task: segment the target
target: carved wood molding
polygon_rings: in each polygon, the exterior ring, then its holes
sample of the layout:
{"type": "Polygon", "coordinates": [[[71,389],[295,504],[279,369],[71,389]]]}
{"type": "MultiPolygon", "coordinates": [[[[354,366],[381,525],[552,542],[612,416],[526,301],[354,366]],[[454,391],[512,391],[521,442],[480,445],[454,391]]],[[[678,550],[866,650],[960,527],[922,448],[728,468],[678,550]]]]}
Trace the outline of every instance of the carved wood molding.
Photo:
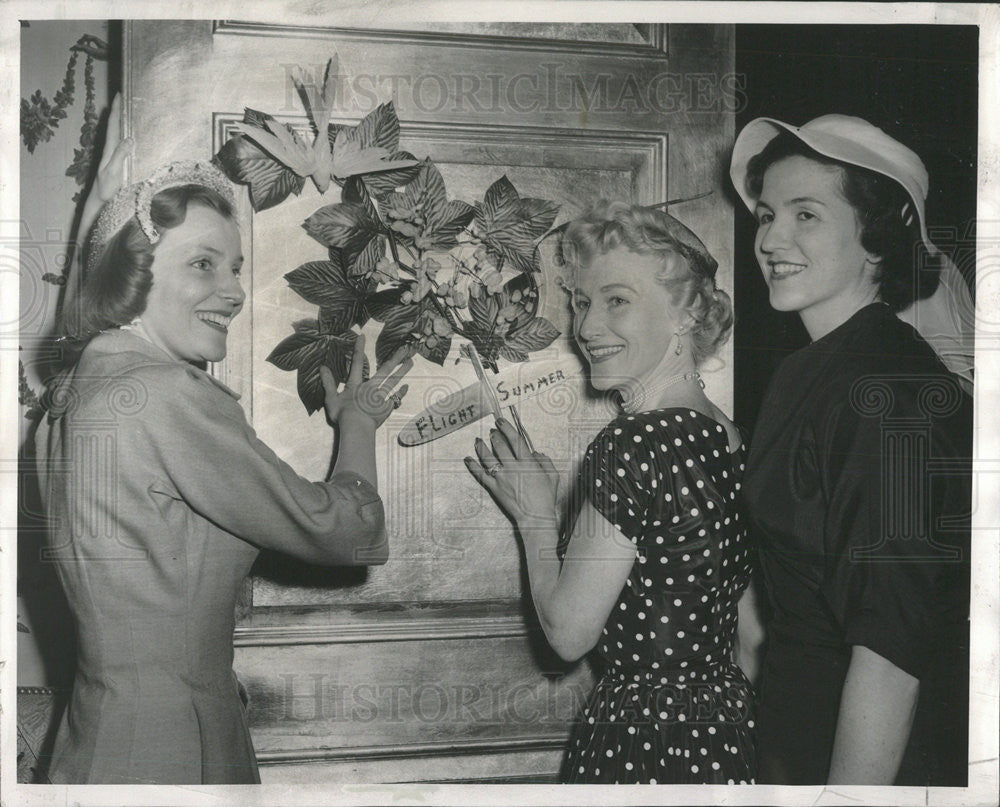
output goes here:
{"type": "MultiPolygon", "coordinates": [[[[558,770],[553,770],[546,773],[511,774],[504,776],[469,776],[461,778],[413,780],[415,784],[460,784],[464,785],[477,784],[507,784],[511,785],[524,784],[558,784],[558,770]]],[[[399,783],[409,783],[404,780],[399,783]]]]}
{"type": "MultiPolygon", "coordinates": [[[[236,627],[233,644],[238,647],[339,644],[456,639],[477,639],[526,636],[530,631],[521,615],[464,617],[455,616],[369,621],[343,621],[326,624],[297,624],[262,626],[245,625],[236,627]]],[[[326,610],[318,606],[317,611],[326,610]]]]}
{"type": "MultiPolygon", "coordinates": [[[[422,122],[401,120],[401,141],[408,146],[419,144],[428,149],[428,154],[438,163],[460,162],[482,164],[494,163],[551,168],[592,168],[597,165],[606,170],[630,171],[634,176],[636,202],[649,204],[666,199],[667,175],[668,133],[648,131],[624,131],[590,128],[572,129],[563,127],[449,122],[422,122]],[[598,154],[601,162],[594,162],[598,154]]],[[[213,146],[216,150],[236,132],[234,124],[242,120],[242,114],[216,112],[213,123],[213,146]]],[[[309,119],[304,115],[274,116],[306,135],[309,131],[309,119]]],[[[361,118],[332,116],[330,122],[349,125],[357,124],[361,118]]]]}
{"type": "Polygon", "coordinates": [[[604,42],[588,40],[569,40],[540,37],[536,38],[450,32],[435,32],[295,25],[229,20],[214,20],[212,34],[223,35],[284,37],[391,43],[425,46],[442,46],[480,49],[485,46],[500,50],[554,53],[591,54],[611,57],[664,58],[668,56],[668,26],[664,24],[650,24],[641,26],[647,42],[643,44],[604,42]]]}
{"type": "Polygon", "coordinates": [[[259,752],[256,757],[260,765],[341,761],[414,758],[450,755],[454,756],[477,755],[491,753],[560,750],[566,746],[568,729],[567,733],[530,737],[487,740],[452,741],[364,746],[286,751],[259,752]]]}

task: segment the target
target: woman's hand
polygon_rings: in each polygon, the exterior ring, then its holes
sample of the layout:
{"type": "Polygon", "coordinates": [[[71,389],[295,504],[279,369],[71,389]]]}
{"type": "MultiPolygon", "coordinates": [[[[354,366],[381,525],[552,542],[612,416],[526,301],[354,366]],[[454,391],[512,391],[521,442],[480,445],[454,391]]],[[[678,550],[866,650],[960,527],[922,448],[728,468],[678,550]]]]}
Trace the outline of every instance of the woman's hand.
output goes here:
{"type": "Polygon", "coordinates": [[[111,103],[106,128],[105,140],[100,155],[99,167],[92,186],[85,203],[83,217],[81,221],[81,235],[85,236],[104,203],[110,200],[121,187],[124,180],[124,168],[127,157],[132,153],[135,144],[131,137],[118,141],[121,125],[121,95],[117,92],[111,103]]]}
{"type": "Polygon", "coordinates": [[[543,453],[531,451],[520,433],[507,420],[497,419],[496,428],[490,431],[490,447],[480,438],[476,439],[475,448],[478,459],[466,456],[465,463],[474,477],[493,495],[508,514],[522,529],[535,523],[550,522],[555,519],[559,476],[550,458],[543,453]]]}
{"type": "Polygon", "coordinates": [[[114,196],[123,183],[125,161],[134,148],[134,141],[130,138],[119,141],[121,122],[121,96],[117,93],[112,101],[108,116],[104,144],[99,156],[99,167],[93,183],[82,208],[76,238],[77,246],[68,275],[63,297],[60,304],[59,328],[63,336],[79,337],[78,333],[66,331],[70,318],[65,315],[77,305],[76,299],[83,285],[87,241],[91,230],[104,204],[114,196]]]}
{"type": "Polygon", "coordinates": [[[91,193],[97,196],[102,204],[111,199],[122,185],[124,178],[124,166],[126,158],[132,153],[134,142],[130,137],[116,143],[121,129],[121,94],[116,92],[111,104],[106,130],[106,134],[98,170],[91,193]]]}
{"type": "Polygon", "coordinates": [[[343,426],[360,422],[361,426],[368,426],[373,430],[377,429],[399,404],[409,387],[405,384],[394,393],[393,389],[413,366],[410,346],[403,346],[367,381],[363,381],[364,351],[365,339],[363,335],[358,335],[355,344],[348,378],[340,391],[331,370],[324,366],[320,368],[320,376],[325,389],[325,410],[329,423],[343,426]]]}
{"type": "Polygon", "coordinates": [[[557,552],[559,537],[556,497],[559,477],[554,465],[546,455],[530,451],[525,441],[510,423],[498,418],[497,427],[490,434],[491,447],[478,438],[476,442],[477,459],[466,457],[466,466],[515,521],[522,538],[530,588],[541,626],[550,644],[563,659],[574,662],[594,647],[636,561],[636,546],[588,502],[584,502],[567,547],[564,560],[560,562],[557,552]]]}

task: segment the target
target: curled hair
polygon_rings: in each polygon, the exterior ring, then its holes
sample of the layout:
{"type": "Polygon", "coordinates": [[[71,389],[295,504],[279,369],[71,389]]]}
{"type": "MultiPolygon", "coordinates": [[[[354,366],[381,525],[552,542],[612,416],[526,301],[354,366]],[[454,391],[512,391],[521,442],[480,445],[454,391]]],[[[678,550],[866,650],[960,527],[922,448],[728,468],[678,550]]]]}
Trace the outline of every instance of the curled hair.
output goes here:
{"type": "Polygon", "coordinates": [[[801,156],[823,165],[840,169],[840,189],[844,198],[853,209],[861,229],[860,242],[865,251],[880,257],[875,276],[881,300],[896,312],[902,310],[918,299],[923,299],[933,294],[939,283],[941,264],[928,250],[922,239],[919,218],[913,201],[908,193],[899,183],[880,173],[821,155],[789,132],[781,132],[748,162],[745,184],[747,192],[755,199],[761,196],[765,171],[780,160],[793,156],[801,156]]]}
{"type": "MultiPolygon", "coordinates": [[[[75,339],[84,340],[105,329],[129,323],[144,312],[153,281],[152,268],[156,244],[150,244],[134,216],[107,242],[92,270],[87,273],[78,299],[64,315],[64,332],[75,339]]],[[[185,221],[189,205],[200,205],[216,211],[228,219],[233,219],[235,214],[229,202],[216,191],[201,185],[191,184],[166,188],[153,197],[150,210],[151,219],[159,233],[175,228],[185,221]]]]}
{"type": "Polygon", "coordinates": [[[733,310],[729,295],[715,286],[717,263],[694,234],[670,215],[658,209],[601,199],[589,212],[567,225],[560,244],[560,259],[567,271],[563,284],[572,288],[575,270],[588,265],[596,256],[605,254],[620,246],[638,254],[683,257],[683,261],[665,261],[655,279],[670,291],[674,305],[689,314],[695,323],[690,330],[694,360],[697,365],[716,353],[729,337],[733,322],[733,310]]]}

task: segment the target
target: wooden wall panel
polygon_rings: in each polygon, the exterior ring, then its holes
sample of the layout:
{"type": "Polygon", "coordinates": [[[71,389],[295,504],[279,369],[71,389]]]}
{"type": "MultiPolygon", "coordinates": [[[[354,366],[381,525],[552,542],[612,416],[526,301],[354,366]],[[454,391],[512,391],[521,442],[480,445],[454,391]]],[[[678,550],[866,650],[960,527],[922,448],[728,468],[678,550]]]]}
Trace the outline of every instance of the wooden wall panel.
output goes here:
{"type": "Polygon", "coordinates": [[[254,696],[248,716],[260,759],[297,754],[337,758],[351,755],[354,748],[367,757],[393,748],[404,756],[411,747],[426,753],[425,746],[481,746],[516,741],[559,740],[565,736],[568,724],[578,715],[589,691],[590,678],[583,664],[566,673],[535,635],[464,640],[446,639],[314,645],[240,647],[236,663],[238,675],[254,696]]]}
{"type": "Polygon", "coordinates": [[[231,20],[217,21],[214,30],[216,34],[253,35],[283,37],[305,37],[368,40],[378,42],[395,41],[456,47],[482,46],[497,49],[524,50],[540,50],[550,54],[562,50],[577,53],[582,49],[616,56],[641,55],[656,51],[665,52],[666,43],[662,25],[619,23],[552,23],[480,22],[422,23],[410,21],[394,24],[393,19],[379,19],[379,29],[354,29],[329,26],[304,27],[254,23],[231,20]]]}
{"type": "MultiPolygon", "coordinates": [[[[261,564],[252,599],[256,606],[399,601],[514,598],[522,584],[519,553],[510,524],[466,470],[461,458],[471,452],[474,436],[487,437],[488,420],[420,448],[400,447],[394,437],[400,427],[435,398],[476,380],[467,362],[455,367],[458,343],[443,368],[419,363],[408,377],[412,392],[379,434],[379,469],[383,469],[393,557],[388,564],[361,576],[356,570],[290,571],[294,564],[273,559],[261,564]],[[305,573],[311,578],[307,587],[293,584],[305,573]]],[[[419,157],[433,155],[454,198],[473,200],[505,173],[524,194],[552,198],[564,207],[559,220],[570,219],[600,195],[636,199],[652,198],[663,185],[667,138],[655,134],[625,136],[611,132],[578,132],[475,126],[447,133],[431,126],[403,126],[403,144],[419,157]]],[[[294,226],[322,202],[311,188],[302,197],[254,218],[254,277],[251,382],[241,385],[253,391],[255,428],[267,444],[286,443],[285,458],[303,474],[318,478],[328,467],[331,431],[319,413],[310,417],[300,407],[291,376],[265,361],[268,351],[289,332],[289,321],[314,315],[311,307],[289,289],[282,276],[290,269],[287,253],[306,254],[321,260],[323,249],[294,226]]],[[[526,402],[521,411],[540,449],[549,452],[563,467],[567,491],[579,457],[565,454],[566,421],[593,421],[595,432],[608,419],[599,399],[588,392],[581,362],[569,337],[571,326],[568,300],[549,271],[542,281],[543,312],[565,335],[546,351],[547,356],[568,356],[577,362],[581,377],[552,397],[563,402],[554,408],[546,399],[526,402]]],[[[373,341],[379,324],[373,323],[365,331],[373,341]]],[[[545,256],[550,259],[553,245],[546,245],[545,256]]]]}
{"type": "Polygon", "coordinates": [[[350,784],[419,782],[424,783],[501,784],[554,784],[564,754],[561,739],[557,748],[555,743],[539,743],[537,749],[514,748],[483,753],[465,749],[463,753],[444,753],[438,750],[425,755],[385,758],[355,758],[339,760],[292,761],[268,760],[260,765],[262,783],[299,784],[307,785],[319,782],[350,784]]]}
{"type": "MultiPolygon", "coordinates": [[[[249,105],[300,126],[306,124],[289,78],[294,64],[318,70],[335,51],[347,89],[339,96],[333,119],[353,124],[381,100],[395,100],[405,148],[439,163],[451,196],[474,202],[504,172],[522,193],[561,201],[563,221],[602,195],[649,203],[711,190],[713,195],[673,211],[697,232],[720,262],[720,286],[732,288],[732,209],[724,189],[724,156],[733,138],[732,27],[699,25],[518,26],[510,24],[387,30],[266,26],[233,22],[150,21],[125,24],[125,96],[126,131],[138,139],[132,174],[140,177],[167,160],[211,156],[249,105]]],[[[318,569],[274,556],[261,558],[238,613],[236,669],[250,691],[252,731],[266,782],[369,781],[552,781],[565,737],[591,678],[585,664],[567,670],[556,661],[534,624],[518,548],[510,525],[468,475],[461,461],[485,423],[419,448],[399,448],[394,436],[400,424],[439,394],[473,382],[468,364],[417,365],[406,404],[381,430],[377,446],[392,552],[390,563],[375,569],[318,569]],[[516,704],[523,701],[556,705],[554,712],[519,717],[516,704]],[[331,711],[343,691],[364,713],[331,711]],[[392,693],[411,695],[407,705],[391,703],[392,693]],[[444,691],[443,710],[426,699],[444,691]],[[503,704],[490,720],[490,697],[503,704]]],[[[326,470],[332,437],[320,414],[307,418],[295,394],[294,379],[264,361],[296,319],[315,313],[288,289],[282,275],[325,252],[302,231],[301,222],[321,204],[339,201],[335,191],[321,198],[309,183],[301,196],[256,215],[240,201],[248,305],[231,329],[230,355],[212,371],[237,390],[259,434],[302,473],[319,478],[326,470]]],[[[611,416],[607,403],[579,381],[523,404],[520,414],[539,445],[570,480],[588,440],[611,416]]],[[[546,246],[543,250],[542,313],[569,335],[569,312],[546,246]]],[[[731,411],[731,352],[725,352],[723,369],[706,378],[713,399],[731,411]]],[[[568,339],[555,342],[545,355],[576,356],[568,339]]]]}

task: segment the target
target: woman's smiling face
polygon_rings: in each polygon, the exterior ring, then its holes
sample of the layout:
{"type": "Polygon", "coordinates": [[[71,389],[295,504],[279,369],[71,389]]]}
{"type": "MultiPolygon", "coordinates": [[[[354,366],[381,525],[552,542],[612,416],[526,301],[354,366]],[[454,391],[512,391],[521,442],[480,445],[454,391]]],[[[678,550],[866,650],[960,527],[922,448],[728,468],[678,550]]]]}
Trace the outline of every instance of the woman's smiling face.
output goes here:
{"type": "Polygon", "coordinates": [[[843,196],[841,189],[842,168],[822,164],[797,154],[775,162],[764,172],[762,191],[755,210],[758,225],[754,249],[769,288],[771,305],[777,310],[798,312],[812,338],[816,339],[843,323],[859,309],[876,299],[878,290],[875,280],[878,258],[867,252],[861,244],[861,226],[855,211],[843,196]]]}
{"type": "Polygon", "coordinates": [[[657,373],[674,336],[681,328],[680,315],[667,288],[655,278],[666,270],[669,259],[684,261],[682,257],[635,253],[622,245],[595,257],[587,265],[576,269],[572,297],[574,316],[574,335],[590,364],[592,385],[599,390],[617,389],[627,396],[649,383],[657,373]]]}
{"type": "Polygon", "coordinates": [[[241,310],[245,296],[238,279],[243,260],[239,231],[235,222],[209,207],[195,203],[188,206],[184,220],[180,225],[164,231],[155,249],[152,267],[153,281],[141,319],[142,329],[148,338],[176,359],[196,363],[220,361],[225,356],[229,322],[241,310]]]}

